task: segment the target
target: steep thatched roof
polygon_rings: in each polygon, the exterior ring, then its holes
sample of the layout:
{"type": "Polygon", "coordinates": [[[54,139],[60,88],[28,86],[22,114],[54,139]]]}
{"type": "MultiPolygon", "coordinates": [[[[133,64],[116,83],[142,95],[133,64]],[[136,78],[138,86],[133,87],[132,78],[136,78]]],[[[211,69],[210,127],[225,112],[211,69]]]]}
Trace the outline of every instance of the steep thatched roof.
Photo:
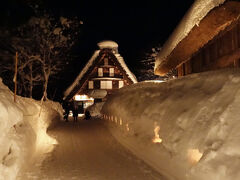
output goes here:
{"type": "MultiPolygon", "coordinates": [[[[187,35],[172,48],[172,50],[166,49],[158,55],[155,66],[155,73],[159,75],[163,75],[170,71],[170,70],[175,68],[182,63],[187,61],[201,48],[220,33],[228,27],[239,19],[240,15],[240,2],[231,1],[227,1],[222,5],[211,10],[199,23],[199,24],[194,26],[187,35]],[[168,52],[166,56],[166,51],[170,51],[168,52]]],[[[174,37],[170,40],[174,41],[174,37]]]]}
{"type": "MultiPolygon", "coordinates": [[[[96,50],[85,66],[76,78],[74,82],[68,87],[64,93],[64,100],[73,94],[73,92],[81,86],[81,81],[84,77],[89,75],[89,70],[94,66],[100,55],[101,50],[105,48],[115,49],[119,46],[118,45],[116,42],[108,40],[109,41],[103,41],[97,44],[99,45],[100,50],[96,50]]],[[[137,83],[137,80],[134,74],[130,71],[123,58],[118,52],[114,51],[113,50],[113,55],[116,59],[119,64],[125,72],[127,76],[132,82],[133,83],[137,83]]]]}

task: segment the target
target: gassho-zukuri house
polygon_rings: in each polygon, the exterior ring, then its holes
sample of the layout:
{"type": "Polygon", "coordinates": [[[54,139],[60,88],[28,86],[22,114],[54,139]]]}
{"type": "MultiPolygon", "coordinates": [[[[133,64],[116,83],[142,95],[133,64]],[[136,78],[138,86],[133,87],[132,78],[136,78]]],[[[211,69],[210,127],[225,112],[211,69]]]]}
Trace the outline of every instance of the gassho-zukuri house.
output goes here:
{"type": "Polygon", "coordinates": [[[188,74],[225,68],[239,67],[240,53],[240,2],[227,0],[196,0],[195,2],[183,18],[163,47],[162,51],[157,55],[154,72],[158,75],[164,75],[175,68],[179,76],[184,76],[188,74]]]}
{"type": "MultiPolygon", "coordinates": [[[[67,89],[64,93],[64,100],[67,101],[75,100],[76,101],[85,101],[91,104],[94,102],[101,102],[105,100],[107,96],[112,93],[116,90],[123,87],[137,82],[135,75],[130,71],[125,62],[123,58],[118,52],[118,44],[113,41],[103,41],[98,43],[99,50],[96,50],[85,66],[72,84],[67,89]]],[[[86,105],[83,106],[86,108],[86,105]]]]}

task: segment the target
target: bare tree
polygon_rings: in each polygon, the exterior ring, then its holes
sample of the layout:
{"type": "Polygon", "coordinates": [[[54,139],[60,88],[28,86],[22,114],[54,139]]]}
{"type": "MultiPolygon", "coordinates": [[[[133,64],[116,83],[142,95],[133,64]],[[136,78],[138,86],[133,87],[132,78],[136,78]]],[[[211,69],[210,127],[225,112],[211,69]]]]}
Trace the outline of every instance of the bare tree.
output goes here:
{"type": "MultiPolygon", "coordinates": [[[[19,78],[22,84],[24,91],[29,93],[29,96],[32,97],[32,90],[35,85],[43,84],[43,94],[42,99],[47,99],[47,91],[49,80],[49,78],[57,74],[62,69],[69,59],[67,59],[67,55],[70,51],[72,47],[77,39],[81,22],[76,18],[68,19],[63,17],[57,18],[59,19],[54,18],[48,14],[44,13],[43,15],[37,15],[33,17],[25,24],[12,31],[10,36],[14,35],[14,37],[11,37],[11,46],[14,51],[19,51],[19,64],[18,68],[19,78]]],[[[4,64],[6,70],[12,70],[10,65],[4,64]]]]}
{"type": "Polygon", "coordinates": [[[165,80],[173,78],[177,75],[176,74],[175,70],[170,71],[169,73],[164,76],[159,76],[154,74],[154,71],[155,61],[158,54],[161,50],[161,45],[158,45],[152,48],[152,49],[145,53],[144,57],[140,61],[140,65],[141,65],[138,71],[139,77],[138,75],[138,79],[139,81],[150,80],[165,80]]]}

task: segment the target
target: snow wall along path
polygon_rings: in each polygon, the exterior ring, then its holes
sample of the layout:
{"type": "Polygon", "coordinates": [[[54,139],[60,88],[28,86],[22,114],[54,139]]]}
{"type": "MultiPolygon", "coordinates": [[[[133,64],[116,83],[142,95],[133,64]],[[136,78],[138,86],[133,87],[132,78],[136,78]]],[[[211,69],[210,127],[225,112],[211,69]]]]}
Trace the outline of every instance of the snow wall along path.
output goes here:
{"type": "Polygon", "coordinates": [[[60,104],[48,101],[44,103],[41,115],[39,118],[40,102],[32,99],[17,96],[16,104],[13,99],[13,93],[2,83],[2,79],[0,77],[0,145],[0,180],[15,180],[20,169],[27,165],[34,156],[36,152],[46,151],[50,150],[53,143],[55,143],[54,139],[48,136],[46,132],[48,128],[55,125],[59,116],[61,109],[60,104]]]}
{"type": "Polygon", "coordinates": [[[167,176],[171,179],[184,180],[235,180],[240,179],[240,173],[239,169],[240,165],[240,70],[222,70],[219,71],[195,74],[163,83],[140,83],[120,89],[116,94],[109,98],[103,107],[102,111],[103,117],[106,121],[112,132],[122,143],[148,163],[167,176]]]}

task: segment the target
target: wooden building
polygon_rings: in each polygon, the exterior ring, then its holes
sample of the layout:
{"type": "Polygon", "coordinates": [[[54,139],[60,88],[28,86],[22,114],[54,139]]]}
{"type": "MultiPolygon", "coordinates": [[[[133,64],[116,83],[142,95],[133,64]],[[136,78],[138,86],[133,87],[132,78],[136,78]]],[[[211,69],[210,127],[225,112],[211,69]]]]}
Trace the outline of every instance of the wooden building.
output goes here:
{"type": "Polygon", "coordinates": [[[181,22],[170,37],[157,57],[155,65],[155,74],[164,75],[173,69],[177,69],[178,76],[183,76],[188,74],[224,68],[230,68],[239,67],[240,53],[240,2],[234,1],[228,1],[222,0],[218,1],[214,0],[208,0],[209,3],[207,3],[200,5],[198,0],[195,3],[184,17],[181,22]]]}
{"type": "Polygon", "coordinates": [[[137,80],[133,73],[129,70],[122,57],[118,52],[118,44],[113,41],[105,41],[98,43],[99,49],[100,50],[96,50],[90,59],[80,73],[71,86],[65,91],[64,96],[64,100],[68,101],[80,95],[86,95],[90,98],[94,98],[95,102],[103,101],[106,97],[106,96],[110,94],[116,90],[123,87],[137,82],[137,80]]]}

